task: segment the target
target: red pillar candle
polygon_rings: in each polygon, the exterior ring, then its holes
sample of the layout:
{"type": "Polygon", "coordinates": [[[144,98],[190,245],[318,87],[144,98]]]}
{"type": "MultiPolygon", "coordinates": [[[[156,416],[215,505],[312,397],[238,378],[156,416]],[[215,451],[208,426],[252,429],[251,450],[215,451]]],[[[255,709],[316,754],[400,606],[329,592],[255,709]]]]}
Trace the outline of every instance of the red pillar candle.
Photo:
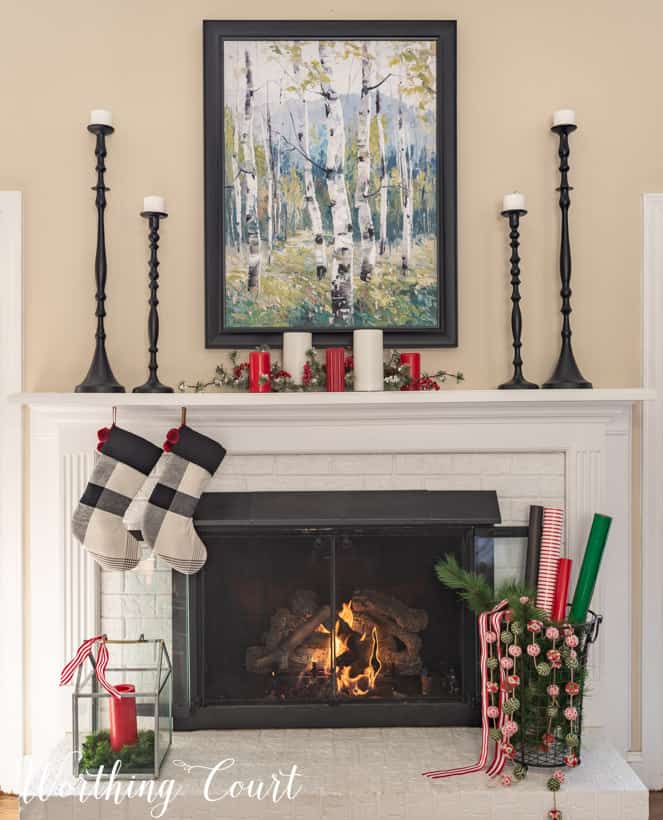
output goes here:
{"type": "MultiPolygon", "coordinates": [[[[400,353],[400,363],[409,367],[409,374],[413,383],[419,382],[421,370],[421,357],[419,352],[411,352],[409,353],[400,353]]],[[[410,384],[407,389],[410,390],[418,390],[418,388],[412,384],[410,384]]]]}
{"type": "Polygon", "coordinates": [[[557,577],[551,618],[556,621],[562,621],[566,619],[566,609],[567,605],[572,561],[571,559],[561,558],[558,561],[557,577]]]}
{"type": "MultiPolygon", "coordinates": [[[[111,697],[109,708],[110,730],[110,744],[113,751],[120,751],[123,746],[130,746],[136,744],[138,739],[137,730],[137,721],[136,700],[134,696],[119,698],[111,697]]],[[[131,684],[117,684],[116,689],[121,693],[135,693],[135,687],[131,684]]]]}
{"type": "Polygon", "coordinates": [[[270,372],[271,364],[269,351],[254,351],[249,354],[249,388],[250,392],[258,393],[271,392],[270,372]]]}
{"type": "Polygon", "coordinates": [[[345,349],[336,347],[338,348],[328,348],[326,351],[326,379],[328,392],[343,392],[345,388],[345,349]]]}

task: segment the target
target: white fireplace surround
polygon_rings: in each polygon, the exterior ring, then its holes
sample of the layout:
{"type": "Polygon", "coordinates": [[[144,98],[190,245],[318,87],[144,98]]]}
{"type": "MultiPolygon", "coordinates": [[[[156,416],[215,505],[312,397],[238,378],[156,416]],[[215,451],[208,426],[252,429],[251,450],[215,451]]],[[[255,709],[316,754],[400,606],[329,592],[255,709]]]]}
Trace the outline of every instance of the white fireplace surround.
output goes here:
{"type": "Polygon", "coordinates": [[[214,394],[172,397],[43,395],[23,396],[30,409],[29,523],[31,616],[29,693],[33,755],[45,755],[69,727],[69,692],[53,685],[58,670],[81,640],[100,629],[100,586],[98,570],[72,537],[68,521],[93,465],[96,430],[110,421],[112,403],[117,405],[118,423],[156,442],[162,442],[165,431],[179,422],[179,405],[187,405],[189,424],[223,443],[229,453],[227,475],[221,467],[210,489],[232,489],[239,477],[256,490],[280,487],[292,489],[371,486],[376,456],[389,463],[391,480],[400,473],[424,477],[431,488],[458,477],[462,485],[475,480],[485,489],[509,485],[511,497],[518,491],[506,459],[532,465],[518,479],[522,499],[563,501],[567,514],[566,553],[579,565],[593,511],[614,515],[614,525],[594,604],[605,616],[602,639],[594,652],[591,702],[588,723],[603,726],[617,748],[627,752],[630,732],[631,554],[631,405],[647,395],[642,391],[594,391],[528,395],[488,391],[428,393],[265,395],[214,394]],[[274,457],[267,480],[245,475],[249,461],[274,457]],[[563,474],[546,476],[541,462],[551,455],[563,474]],[[482,465],[479,475],[463,465],[470,458],[482,465]],[[431,483],[431,462],[437,463],[438,483],[431,483]],[[491,470],[488,465],[502,454],[502,467],[491,470]],[[287,482],[288,474],[297,476],[294,484],[287,482]]]}
{"type": "MultiPolygon", "coordinates": [[[[633,404],[643,402],[642,489],[643,643],[658,646],[663,625],[659,594],[663,563],[660,546],[663,517],[661,470],[663,440],[657,427],[663,407],[659,392],[663,389],[663,194],[644,197],[644,389],[617,390],[516,392],[451,390],[430,394],[373,394],[109,396],[21,393],[21,196],[15,192],[0,192],[0,271],[3,283],[0,385],[2,408],[3,475],[0,484],[0,618],[4,625],[0,650],[3,673],[3,694],[0,710],[3,740],[0,751],[0,785],[7,789],[16,784],[14,763],[27,748],[38,760],[45,757],[69,725],[69,691],[55,687],[60,667],[77,643],[101,627],[101,575],[72,539],[68,527],[71,509],[93,465],[95,429],[109,422],[113,401],[118,405],[118,422],[160,443],[166,429],[179,423],[179,405],[187,405],[191,424],[222,441],[230,452],[227,468],[267,455],[269,478],[237,472],[225,477],[223,464],[216,480],[218,489],[229,489],[238,478],[256,491],[277,480],[295,490],[295,481],[283,472],[283,463],[329,455],[359,469],[353,474],[331,467],[314,477],[333,488],[345,480],[377,481],[375,472],[361,473],[370,463],[390,464],[388,486],[404,479],[403,457],[420,464],[431,489],[431,455],[439,476],[468,475],[459,469],[461,455],[472,454],[480,460],[508,455],[511,467],[525,454],[563,459],[562,498],[567,510],[567,554],[579,563],[592,513],[597,509],[616,517],[594,606],[607,617],[594,659],[594,676],[590,722],[603,726],[621,753],[629,752],[631,684],[629,665],[634,604],[631,599],[631,445],[633,404]],[[25,483],[22,478],[24,426],[29,453],[25,483]],[[23,620],[23,597],[29,604],[23,620]]],[[[628,755],[649,787],[663,787],[662,693],[663,663],[658,652],[644,652],[641,673],[643,751],[628,755]]],[[[520,521],[523,508],[507,502],[504,517],[520,521]]],[[[539,485],[531,501],[545,497],[539,485]]],[[[480,476],[495,480],[482,466],[480,476]]],[[[533,473],[538,482],[546,470],[533,473]]]]}

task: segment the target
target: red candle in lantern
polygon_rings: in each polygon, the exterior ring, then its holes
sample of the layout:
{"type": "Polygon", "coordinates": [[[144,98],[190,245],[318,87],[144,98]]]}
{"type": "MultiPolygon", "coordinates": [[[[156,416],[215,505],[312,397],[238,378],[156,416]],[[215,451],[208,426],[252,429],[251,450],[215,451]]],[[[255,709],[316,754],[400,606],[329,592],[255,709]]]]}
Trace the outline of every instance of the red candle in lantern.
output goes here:
{"type": "MultiPolygon", "coordinates": [[[[113,751],[120,751],[122,747],[136,744],[138,739],[137,730],[137,720],[136,701],[135,697],[111,697],[109,707],[110,731],[110,744],[113,751]]],[[[135,687],[131,684],[120,684],[115,687],[121,693],[135,693],[135,687]]]]}
{"type": "Polygon", "coordinates": [[[573,560],[561,557],[558,561],[557,577],[551,616],[554,621],[565,621],[572,562],[573,560]]]}
{"type": "Polygon", "coordinates": [[[413,383],[408,386],[407,390],[416,390],[420,389],[414,384],[420,380],[421,366],[421,357],[419,352],[400,353],[400,363],[409,367],[409,374],[413,383]]]}
{"type": "Polygon", "coordinates": [[[249,354],[249,388],[250,392],[258,393],[271,392],[270,372],[271,364],[269,351],[254,351],[249,354]]]}
{"type": "Polygon", "coordinates": [[[327,392],[343,392],[345,388],[345,352],[344,348],[328,348],[326,351],[326,370],[327,392]]]}

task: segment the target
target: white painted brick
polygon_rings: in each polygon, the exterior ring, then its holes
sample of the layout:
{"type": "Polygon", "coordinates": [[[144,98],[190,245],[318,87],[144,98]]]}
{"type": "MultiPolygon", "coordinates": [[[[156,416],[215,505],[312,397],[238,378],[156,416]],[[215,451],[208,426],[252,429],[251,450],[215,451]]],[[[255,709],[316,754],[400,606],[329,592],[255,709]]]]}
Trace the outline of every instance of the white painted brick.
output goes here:
{"type": "Polygon", "coordinates": [[[328,473],[330,471],[331,459],[330,455],[324,454],[309,454],[305,455],[280,455],[275,458],[275,466],[276,472],[282,475],[319,475],[328,473]]]}
{"type": "Polygon", "coordinates": [[[348,475],[367,475],[371,474],[390,475],[393,470],[393,457],[389,455],[366,454],[362,455],[346,454],[334,455],[331,460],[331,469],[332,473],[348,475]]]}
{"type": "Polygon", "coordinates": [[[512,463],[511,472],[515,474],[558,475],[564,475],[565,460],[564,454],[560,452],[553,453],[517,453],[512,456],[512,463]]]}
{"type": "Polygon", "coordinates": [[[491,453],[458,453],[453,455],[452,471],[458,473],[465,473],[489,475],[499,475],[510,472],[513,457],[511,454],[491,453]]]}
{"type": "Polygon", "coordinates": [[[313,475],[292,476],[256,477],[247,478],[248,489],[255,492],[272,491],[285,491],[289,492],[298,491],[327,491],[360,490],[363,486],[361,477],[313,475]]]}
{"type": "Polygon", "coordinates": [[[122,593],[124,590],[124,582],[125,574],[122,572],[112,572],[103,570],[101,573],[101,585],[102,593],[122,593]]]}
{"type": "Polygon", "coordinates": [[[230,454],[224,460],[221,465],[220,472],[243,476],[268,474],[274,472],[275,462],[275,456],[269,455],[234,455],[230,454]]]}
{"type": "Polygon", "coordinates": [[[246,490],[246,479],[242,477],[217,473],[210,482],[206,490],[208,492],[240,492],[246,490]]]}
{"type": "Polygon", "coordinates": [[[481,476],[470,475],[450,474],[452,475],[435,477],[431,478],[427,477],[424,482],[425,489],[441,491],[446,490],[454,491],[463,490],[471,491],[481,489],[481,476]]]}
{"type": "Polygon", "coordinates": [[[126,594],[121,597],[122,601],[121,610],[122,617],[127,618],[135,618],[156,617],[156,596],[152,594],[126,594]]]}
{"type": "Polygon", "coordinates": [[[396,454],[394,461],[394,472],[398,474],[415,474],[419,475],[426,474],[435,475],[441,473],[449,473],[453,470],[452,463],[452,456],[448,454],[425,453],[396,454]]]}
{"type": "Polygon", "coordinates": [[[137,639],[141,633],[147,638],[160,638],[165,639],[169,638],[172,630],[172,626],[169,619],[165,618],[126,618],[124,622],[125,624],[125,633],[128,639],[137,639]]]}
{"type": "Polygon", "coordinates": [[[530,497],[535,498],[540,495],[539,490],[539,481],[538,477],[503,475],[481,475],[481,489],[486,490],[495,490],[500,497],[511,498],[516,497],[525,498],[530,497]]]}
{"type": "Polygon", "coordinates": [[[366,490],[380,491],[391,490],[417,490],[424,489],[425,481],[425,476],[412,475],[394,474],[390,476],[374,475],[364,476],[362,488],[366,490]]]}
{"type": "Polygon", "coordinates": [[[134,571],[127,574],[125,580],[127,593],[138,594],[150,593],[163,594],[171,592],[171,579],[170,574],[157,571],[145,574],[134,571]]]}
{"type": "Polygon", "coordinates": [[[172,615],[172,599],[171,595],[157,595],[155,598],[155,613],[158,618],[170,618],[172,615]]]}
{"type": "Polygon", "coordinates": [[[501,517],[501,523],[504,525],[510,525],[512,522],[512,503],[511,499],[502,498],[498,496],[498,501],[501,517]]]}
{"type": "Polygon", "coordinates": [[[562,497],[564,494],[564,484],[565,484],[563,476],[538,476],[538,486],[539,494],[542,496],[562,497]]]}
{"type": "Polygon", "coordinates": [[[125,635],[124,627],[125,623],[123,618],[101,617],[101,625],[102,633],[107,634],[109,638],[116,639],[123,639],[125,635]]]}

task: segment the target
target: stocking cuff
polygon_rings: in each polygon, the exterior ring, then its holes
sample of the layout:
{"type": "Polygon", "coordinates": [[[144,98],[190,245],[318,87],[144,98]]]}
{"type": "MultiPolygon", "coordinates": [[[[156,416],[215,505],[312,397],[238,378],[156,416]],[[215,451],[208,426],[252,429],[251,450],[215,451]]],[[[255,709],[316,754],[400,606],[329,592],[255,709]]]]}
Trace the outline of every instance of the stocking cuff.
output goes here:
{"type": "Polygon", "coordinates": [[[161,454],[160,448],[143,438],[119,427],[113,426],[110,430],[108,438],[103,444],[100,452],[110,457],[137,470],[147,476],[161,454]]]}
{"type": "Polygon", "coordinates": [[[178,440],[172,444],[171,452],[201,467],[211,475],[215,473],[226,454],[226,450],[219,443],[183,424],[178,431],[178,440]]]}

